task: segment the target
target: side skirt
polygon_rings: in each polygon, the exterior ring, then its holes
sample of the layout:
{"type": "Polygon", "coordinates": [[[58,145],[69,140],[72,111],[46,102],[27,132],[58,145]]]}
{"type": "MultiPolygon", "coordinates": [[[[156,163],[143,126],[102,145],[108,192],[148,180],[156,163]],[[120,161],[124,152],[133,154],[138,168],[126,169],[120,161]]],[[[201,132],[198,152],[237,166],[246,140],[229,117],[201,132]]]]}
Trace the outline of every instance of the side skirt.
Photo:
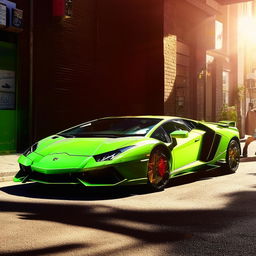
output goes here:
{"type": "MultiPolygon", "coordinates": [[[[170,176],[171,178],[174,177],[182,176],[188,174],[198,172],[199,170],[202,171],[210,171],[217,168],[221,167],[221,165],[213,164],[199,164],[201,165],[190,166],[192,167],[185,166],[181,168],[177,169],[173,173],[171,172],[170,176]]],[[[193,163],[200,162],[198,161],[197,161],[193,163]]],[[[191,165],[194,163],[190,164],[191,165]]]]}

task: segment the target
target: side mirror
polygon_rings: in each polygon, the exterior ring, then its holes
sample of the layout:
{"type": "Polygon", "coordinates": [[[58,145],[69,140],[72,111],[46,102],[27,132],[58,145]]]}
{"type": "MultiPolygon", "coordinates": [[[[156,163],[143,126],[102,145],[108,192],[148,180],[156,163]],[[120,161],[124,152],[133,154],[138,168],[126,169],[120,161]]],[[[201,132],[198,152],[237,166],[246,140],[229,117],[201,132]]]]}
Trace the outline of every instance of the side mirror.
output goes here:
{"type": "Polygon", "coordinates": [[[176,138],[187,138],[189,133],[187,132],[189,131],[182,130],[178,130],[173,132],[170,134],[171,137],[176,138]]]}

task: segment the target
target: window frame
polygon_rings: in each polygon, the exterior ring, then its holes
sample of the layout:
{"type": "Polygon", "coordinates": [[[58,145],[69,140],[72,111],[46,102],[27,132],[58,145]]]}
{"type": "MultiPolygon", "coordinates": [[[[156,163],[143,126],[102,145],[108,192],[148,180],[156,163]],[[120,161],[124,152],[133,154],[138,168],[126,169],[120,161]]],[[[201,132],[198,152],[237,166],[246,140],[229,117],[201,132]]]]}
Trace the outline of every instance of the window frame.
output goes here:
{"type": "Polygon", "coordinates": [[[172,143],[172,139],[167,133],[163,127],[163,125],[161,125],[151,134],[150,138],[151,138],[161,141],[165,143],[172,143]],[[160,130],[162,131],[164,136],[166,140],[166,141],[161,140],[157,138],[153,137],[154,133],[155,133],[159,130],[160,130]]]}

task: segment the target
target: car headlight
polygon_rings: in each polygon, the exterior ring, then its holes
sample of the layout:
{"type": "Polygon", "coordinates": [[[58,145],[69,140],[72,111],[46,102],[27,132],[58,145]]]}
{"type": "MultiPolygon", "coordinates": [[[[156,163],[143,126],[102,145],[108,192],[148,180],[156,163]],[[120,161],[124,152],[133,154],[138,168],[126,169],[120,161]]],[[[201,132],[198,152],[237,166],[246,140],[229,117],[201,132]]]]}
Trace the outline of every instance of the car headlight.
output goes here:
{"type": "Polygon", "coordinates": [[[128,146],[123,148],[122,148],[112,151],[107,152],[105,153],[99,154],[94,156],[94,158],[96,162],[107,161],[113,160],[116,156],[124,152],[133,147],[135,146],[128,146]]]}
{"type": "Polygon", "coordinates": [[[33,152],[37,149],[38,143],[36,143],[34,144],[26,150],[23,154],[25,156],[27,156],[33,152]]]}

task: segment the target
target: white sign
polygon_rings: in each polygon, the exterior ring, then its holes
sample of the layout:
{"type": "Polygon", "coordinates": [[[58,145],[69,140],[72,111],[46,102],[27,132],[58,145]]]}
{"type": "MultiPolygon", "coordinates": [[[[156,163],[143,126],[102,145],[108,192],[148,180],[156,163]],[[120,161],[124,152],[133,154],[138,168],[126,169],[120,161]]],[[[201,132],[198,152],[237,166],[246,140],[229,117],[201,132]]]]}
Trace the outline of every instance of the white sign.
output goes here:
{"type": "Polygon", "coordinates": [[[4,70],[0,70],[0,92],[15,92],[15,73],[14,71],[4,70]]]}

